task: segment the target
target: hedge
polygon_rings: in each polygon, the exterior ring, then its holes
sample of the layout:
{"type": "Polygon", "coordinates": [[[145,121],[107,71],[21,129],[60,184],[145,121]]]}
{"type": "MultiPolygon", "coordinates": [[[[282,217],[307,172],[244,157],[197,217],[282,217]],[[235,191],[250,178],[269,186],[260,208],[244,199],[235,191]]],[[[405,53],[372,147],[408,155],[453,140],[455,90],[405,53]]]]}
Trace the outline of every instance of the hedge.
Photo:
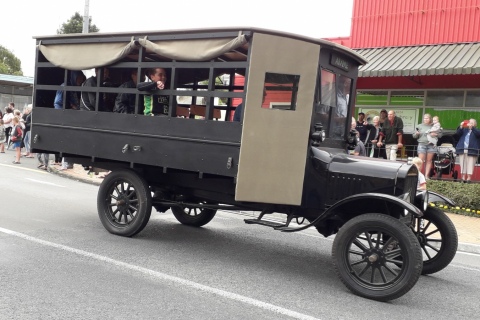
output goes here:
{"type": "Polygon", "coordinates": [[[452,213],[456,213],[471,216],[475,216],[480,218],[480,184],[476,183],[472,183],[468,184],[450,181],[432,180],[428,180],[427,185],[428,190],[439,193],[451,199],[457,204],[455,208],[448,205],[432,204],[446,212],[452,213]]]}

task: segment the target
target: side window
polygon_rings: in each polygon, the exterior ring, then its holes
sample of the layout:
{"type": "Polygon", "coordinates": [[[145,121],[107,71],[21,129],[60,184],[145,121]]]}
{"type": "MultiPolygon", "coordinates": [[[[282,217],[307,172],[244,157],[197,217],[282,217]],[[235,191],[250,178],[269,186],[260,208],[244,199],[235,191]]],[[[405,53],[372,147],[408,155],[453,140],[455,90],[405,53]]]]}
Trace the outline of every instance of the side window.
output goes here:
{"type": "Polygon", "coordinates": [[[262,108],[285,110],[295,110],[296,108],[297,95],[300,76],[296,75],[273,73],[266,73],[265,76],[262,108]]]}

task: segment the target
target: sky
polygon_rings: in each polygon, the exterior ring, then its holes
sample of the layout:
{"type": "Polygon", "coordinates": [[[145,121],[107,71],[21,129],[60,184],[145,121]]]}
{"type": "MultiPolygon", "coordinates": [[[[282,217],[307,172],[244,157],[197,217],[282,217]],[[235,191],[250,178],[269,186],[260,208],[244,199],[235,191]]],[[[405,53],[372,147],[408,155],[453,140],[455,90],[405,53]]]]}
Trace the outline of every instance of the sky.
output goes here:
{"type": "MultiPolygon", "coordinates": [[[[135,0],[89,0],[88,14],[101,32],[117,32],[183,29],[210,27],[256,27],[289,32],[316,38],[343,37],[350,35],[353,0],[298,0],[290,2],[265,0],[222,1],[216,0],[152,1],[135,0]]],[[[24,76],[34,76],[35,44],[34,36],[54,35],[61,25],[77,12],[84,16],[86,0],[14,0],[12,1],[2,1],[2,17],[0,21],[0,45],[8,49],[20,59],[24,76]]]]}

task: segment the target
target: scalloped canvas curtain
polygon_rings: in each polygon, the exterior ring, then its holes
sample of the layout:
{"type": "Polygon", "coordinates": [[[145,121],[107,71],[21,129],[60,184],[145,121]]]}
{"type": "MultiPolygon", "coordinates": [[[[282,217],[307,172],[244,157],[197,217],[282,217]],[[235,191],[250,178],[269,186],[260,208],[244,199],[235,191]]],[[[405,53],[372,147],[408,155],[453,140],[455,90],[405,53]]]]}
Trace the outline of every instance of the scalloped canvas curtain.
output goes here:
{"type": "Polygon", "coordinates": [[[136,47],[135,42],[133,39],[128,43],[100,43],[78,44],[69,44],[39,45],[39,49],[46,58],[49,61],[56,66],[66,69],[73,70],[82,70],[95,68],[112,64],[126,56],[136,47]]]}
{"type": "Polygon", "coordinates": [[[149,52],[152,52],[164,57],[174,60],[197,61],[207,61],[239,47],[247,42],[245,35],[240,35],[233,39],[229,38],[215,39],[174,40],[150,42],[147,38],[139,39],[139,43],[149,52]]]}

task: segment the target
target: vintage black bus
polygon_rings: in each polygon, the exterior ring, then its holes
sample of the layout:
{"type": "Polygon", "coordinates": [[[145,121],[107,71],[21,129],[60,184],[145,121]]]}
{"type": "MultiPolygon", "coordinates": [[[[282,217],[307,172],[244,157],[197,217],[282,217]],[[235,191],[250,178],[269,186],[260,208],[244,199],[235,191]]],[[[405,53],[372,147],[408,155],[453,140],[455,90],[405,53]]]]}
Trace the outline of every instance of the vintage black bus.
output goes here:
{"type": "Polygon", "coordinates": [[[171,211],[180,223],[197,227],[203,226],[213,219],[218,209],[259,211],[258,219],[245,219],[246,223],[267,226],[283,232],[297,232],[313,226],[324,236],[335,235],[332,252],[335,270],[344,284],[355,293],[367,298],[383,301],[399,298],[413,287],[421,274],[430,274],[445,268],[455,256],[458,240],[454,226],[444,213],[427,205],[430,197],[449,202],[447,198],[427,192],[417,192],[417,168],[406,163],[351,156],[345,151],[356,142],[350,131],[358,68],[367,61],[350,49],[331,42],[277,31],[253,28],[223,28],[120,33],[73,34],[35,37],[37,42],[32,140],[33,152],[57,154],[90,170],[111,170],[99,187],[97,202],[99,217],[104,227],[113,234],[132,237],[147,225],[153,208],[160,212],[171,211]],[[89,85],[69,81],[77,71],[95,69],[99,72],[89,85]],[[132,102],[130,108],[119,108],[117,104],[126,94],[132,102]],[[267,218],[270,213],[283,214],[286,222],[279,223],[267,218]],[[165,76],[159,85],[151,71],[160,70],[165,76]],[[64,97],[62,104],[53,106],[57,92],[64,97]],[[81,106],[87,96],[94,102],[87,109],[81,106]],[[150,90],[138,90],[150,80],[154,83],[150,90]],[[160,103],[163,107],[152,112],[153,103],[160,103]]]}

